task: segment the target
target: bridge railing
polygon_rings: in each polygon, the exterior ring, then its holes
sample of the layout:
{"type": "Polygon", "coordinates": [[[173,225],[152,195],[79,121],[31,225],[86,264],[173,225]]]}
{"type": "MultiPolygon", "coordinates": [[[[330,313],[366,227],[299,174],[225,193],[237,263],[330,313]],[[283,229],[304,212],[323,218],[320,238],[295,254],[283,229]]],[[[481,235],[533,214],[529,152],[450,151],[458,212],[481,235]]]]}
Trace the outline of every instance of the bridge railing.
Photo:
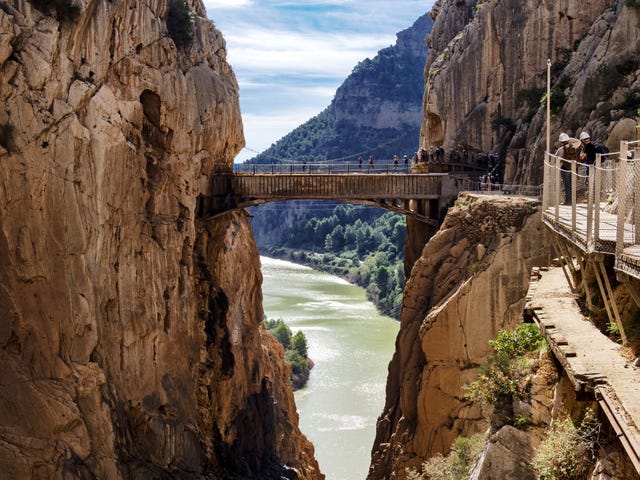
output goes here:
{"type": "Polygon", "coordinates": [[[637,224],[640,234],[640,221],[636,222],[633,213],[636,199],[640,199],[640,192],[635,185],[640,183],[640,162],[634,160],[638,148],[632,147],[639,142],[621,142],[620,151],[607,154],[597,154],[595,164],[589,165],[575,161],[568,161],[549,153],[545,154],[544,175],[543,208],[545,221],[586,252],[599,252],[619,255],[626,246],[636,245],[636,239],[640,240],[640,235],[635,232],[637,224]]]}
{"type": "Polygon", "coordinates": [[[467,178],[462,180],[461,185],[461,190],[471,192],[476,192],[484,194],[507,195],[514,195],[540,198],[543,190],[543,185],[527,185],[500,183],[487,181],[474,178],[467,178]]]}
{"type": "Polygon", "coordinates": [[[615,257],[615,268],[640,278],[640,140],[637,141],[621,142],[620,157],[620,165],[618,173],[617,203],[612,204],[616,207],[617,221],[615,257]]]}
{"type": "Polygon", "coordinates": [[[591,165],[582,162],[566,160],[548,152],[545,156],[544,175],[543,210],[556,228],[563,229],[564,234],[585,251],[601,251],[613,254],[616,231],[615,219],[612,219],[607,207],[617,195],[617,174],[619,166],[619,152],[607,154],[597,154],[595,163],[591,165]]]}
{"type": "Polygon", "coordinates": [[[483,171],[479,166],[469,163],[437,163],[421,162],[414,165],[411,161],[405,164],[402,159],[396,164],[391,161],[384,161],[374,162],[371,166],[366,160],[361,164],[354,162],[336,162],[304,163],[300,162],[292,163],[246,164],[234,164],[234,173],[239,174],[359,174],[400,174],[419,173],[424,170],[442,172],[483,171]],[[411,168],[416,166],[416,172],[411,168]]]}
{"type": "Polygon", "coordinates": [[[397,164],[390,162],[380,162],[370,165],[364,160],[362,164],[337,162],[318,163],[312,162],[306,163],[281,163],[259,164],[234,164],[234,173],[239,174],[336,174],[355,173],[370,174],[374,173],[379,174],[383,173],[392,174],[403,174],[410,173],[411,169],[411,163],[405,164],[401,161],[397,164]]]}

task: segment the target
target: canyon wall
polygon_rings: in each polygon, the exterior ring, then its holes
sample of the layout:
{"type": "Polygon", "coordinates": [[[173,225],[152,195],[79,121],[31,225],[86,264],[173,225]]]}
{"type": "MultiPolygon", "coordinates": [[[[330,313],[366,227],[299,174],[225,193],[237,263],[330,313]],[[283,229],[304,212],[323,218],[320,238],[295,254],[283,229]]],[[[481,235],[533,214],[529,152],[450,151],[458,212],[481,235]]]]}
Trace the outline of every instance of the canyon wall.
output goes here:
{"type": "Polygon", "coordinates": [[[300,433],[281,346],[262,330],[261,279],[258,253],[246,217],[235,212],[210,220],[197,218],[198,196],[206,195],[214,172],[231,170],[233,157],[244,144],[236,79],[226,60],[225,41],[206,16],[201,0],[184,2],[119,0],[43,1],[10,0],[0,3],[0,351],[3,373],[0,383],[0,471],[12,479],[57,478],[321,478],[311,445],[300,433]]]}
{"type": "Polygon", "coordinates": [[[488,341],[502,328],[512,327],[521,321],[531,266],[548,263],[550,254],[536,201],[524,198],[465,195],[460,196],[448,213],[441,228],[428,242],[414,266],[406,285],[400,331],[396,341],[396,351],[390,364],[385,407],[378,421],[369,479],[405,478],[407,468],[416,468],[425,460],[438,453],[447,453],[454,438],[486,430],[488,425],[478,406],[464,400],[464,386],[475,380],[480,365],[491,351],[488,341]]]}
{"type": "Polygon", "coordinates": [[[595,138],[617,152],[620,140],[634,140],[637,134],[635,126],[640,118],[640,42],[640,6],[624,0],[564,1],[542,0],[477,0],[447,1],[439,0],[430,14],[436,19],[429,40],[429,55],[425,71],[425,89],[421,146],[442,145],[448,150],[455,148],[481,152],[495,152],[504,160],[504,183],[542,184],[542,160],[546,145],[546,105],[541,101],[546,90],[547,59],[551,60],[552,115],[551,126],[551,148],[554,152],[561,130],[577,137],[584,128],[595,138]]]}
{"type": "MultiPolygon", "coordinates": [[[[550,62],[552,116],[550,126],[552,151],[561,130],[575,137],[584,129],[616,152],[620,140],[634,140],[638,134],[635,127],[640,120],[640,36],[640,6],[626,0],[597,0],[593,2],[537,0],[437,0],[431,14],[435,24],[428,38],[429,53],[426,66],[420,146],[497,153],[502,161],[505,183],[536,185],[542,183],[542,160],[546,145],[546,104],[541,102],[546,90],[548,58],[550,62]]],[[[479,367],[491,351],[488,342],[499,330],[520,322],[531,266],[548,264],[550,250],[533,201],[463,195],[448,214],[440,230],[429,241],[414,265],[406,285],[401,327],[390,367],[385,408],[379,419],[368,479],[405,479],[408,469],[419,469],[422,462],[438,453],[447,453],[454,439],[486,430],[488,425],[479,407],[464,400],[464,386],[475,379],[479,367]]],[[[415,258],[421,239],[429,238],[409,223],[407,258],[415,258]]],[[[540,398],[553,396],[553,384],[541,386],[540,398]]]]}

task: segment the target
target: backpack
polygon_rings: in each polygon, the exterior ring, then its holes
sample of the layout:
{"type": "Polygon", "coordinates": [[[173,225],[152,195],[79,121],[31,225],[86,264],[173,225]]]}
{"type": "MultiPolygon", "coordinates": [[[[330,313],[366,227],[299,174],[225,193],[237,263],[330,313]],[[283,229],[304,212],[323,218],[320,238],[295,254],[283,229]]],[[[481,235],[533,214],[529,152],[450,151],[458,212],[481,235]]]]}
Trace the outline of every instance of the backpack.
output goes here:
{"type": "Polygon", "coordinates": [[[609,153],[609,148],[604,145],[597,142],[590,142],[594,145],[595,149],[595,152],[601,154],[605,154],[609,153]]]}

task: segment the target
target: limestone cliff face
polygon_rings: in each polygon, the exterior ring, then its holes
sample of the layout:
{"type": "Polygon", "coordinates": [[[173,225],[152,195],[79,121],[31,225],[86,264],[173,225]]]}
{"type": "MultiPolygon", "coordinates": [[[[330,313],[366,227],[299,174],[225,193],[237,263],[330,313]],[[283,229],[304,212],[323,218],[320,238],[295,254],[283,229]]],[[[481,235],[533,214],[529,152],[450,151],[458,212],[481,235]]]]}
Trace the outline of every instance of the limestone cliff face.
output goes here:
{"type": "Polygon", "coordinates": [[[206,18],[201,0],[187,2],[193,19],[193,40],[178,48],[167,30],[168,0],[54,2],[10,0],[0,4],[0,354],[3,373],[0,383],[0,470],[10,478],[274,478],[321,478],[310,445],[299,431],[282,350],[258,328],[262,317],[259,261],[248,223],[242,214],[231,214],[205,223],[197,219],[197,197],[206,193],[215,170],[230,170],[232,159],[243,143],[236,79],[226,61],[223,37],[206,18]]]}
{"type": "Polygon", "coordinates": [[[426,82],[421,142],[422,146],[443,145],[447,148],[465,148],[477,151],[499,153],[506,159],[505,183],[541,184],[542,158],[546,142],[545,107],[539,102],[546,87],[546,63],[549,58],[552,63],[552,87],[555,91],[552,124],[552,149],[561,130],[576,136],[583,129],[589,130],[594,138],[607,142],[614,152],[620,139],[635,139],[636,108],[640,107],[640,39],[636,33],[640,27],[640,7],[625,5],[625,0],[566,1],[510,0],[466,1],[451,2],[438,1],[432,12],[435,21],[429,44],[429,55],[425,73],[426,82]]]}
{"type": "Polygon", "coordinates": [[[421,462],[439,452],[446,453],[456,436],[473,434],[486,429],[487,425],[479,409],[463,400],[464,386],[474,380],[478,367],[490,352],[489,340],[494,338],[499,329],[512,326],[519,322],[527,291],[530,267],[547,262],[548,251],[536,204],[533,200],[498,197],[480,197],[466,195],[460,197],[448,214],[441,228],[425,247],[412,271],[406,286],[400,330],[396,343],[396,351],[390,365],[386,404],[378,424],[369,479],[405,478],[405,468],[419,467],[421,462]]]}

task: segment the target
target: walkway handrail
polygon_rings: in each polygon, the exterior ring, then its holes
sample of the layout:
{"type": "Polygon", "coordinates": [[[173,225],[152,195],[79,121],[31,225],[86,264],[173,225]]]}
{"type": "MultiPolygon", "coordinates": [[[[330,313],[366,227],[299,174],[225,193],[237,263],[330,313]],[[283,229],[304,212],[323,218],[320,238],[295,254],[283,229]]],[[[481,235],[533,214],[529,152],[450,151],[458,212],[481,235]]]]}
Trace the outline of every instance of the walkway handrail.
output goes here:
{"type": "Polygon", "coordinates": [[[545,153],[543,202],[544,220],[548,225],[587,253],[597,252],[615,255],[616,268],[640,278],[640,208],[635,207],[640,198],[640,140],[621,142],[619,151],[606,154],[597,154],[595,163],[590,165],[577,161],[564,160],[549,152],[545,153]]]}
{"type": "MultiPolygon", "coordinates": [[[[355,162],[310,162],[266,163],[262,164],[258,163],[234,164],[234,173],[239,174],[356,174],[407,174],[412,172],[413,163],[409,161],[406,165],[401,159],[396,165],[392,160],[384,161],[377,161],[370,165],[366,159],[362,164],[355,162]]],[[[460,162],[455,163],[439,163],[447,167],[450,172],[472,171],[482,172],[487,171],[476,164],[460,162]]],[[[421,162],[414,165],[429,165],[429,162],[421,162]]]]}
{"type": "Polygon", "coordinates": [[[618,195],[616,247],[615,251],[616,259],[616,266],[620,263],[626,247],[640,244],[640,208],[636,208],[636,204],[640,198],[640,147],[640,140],[636,141],[621,141],[620,156],[620,167],[618,177],[619,190],[618,195]]]}

